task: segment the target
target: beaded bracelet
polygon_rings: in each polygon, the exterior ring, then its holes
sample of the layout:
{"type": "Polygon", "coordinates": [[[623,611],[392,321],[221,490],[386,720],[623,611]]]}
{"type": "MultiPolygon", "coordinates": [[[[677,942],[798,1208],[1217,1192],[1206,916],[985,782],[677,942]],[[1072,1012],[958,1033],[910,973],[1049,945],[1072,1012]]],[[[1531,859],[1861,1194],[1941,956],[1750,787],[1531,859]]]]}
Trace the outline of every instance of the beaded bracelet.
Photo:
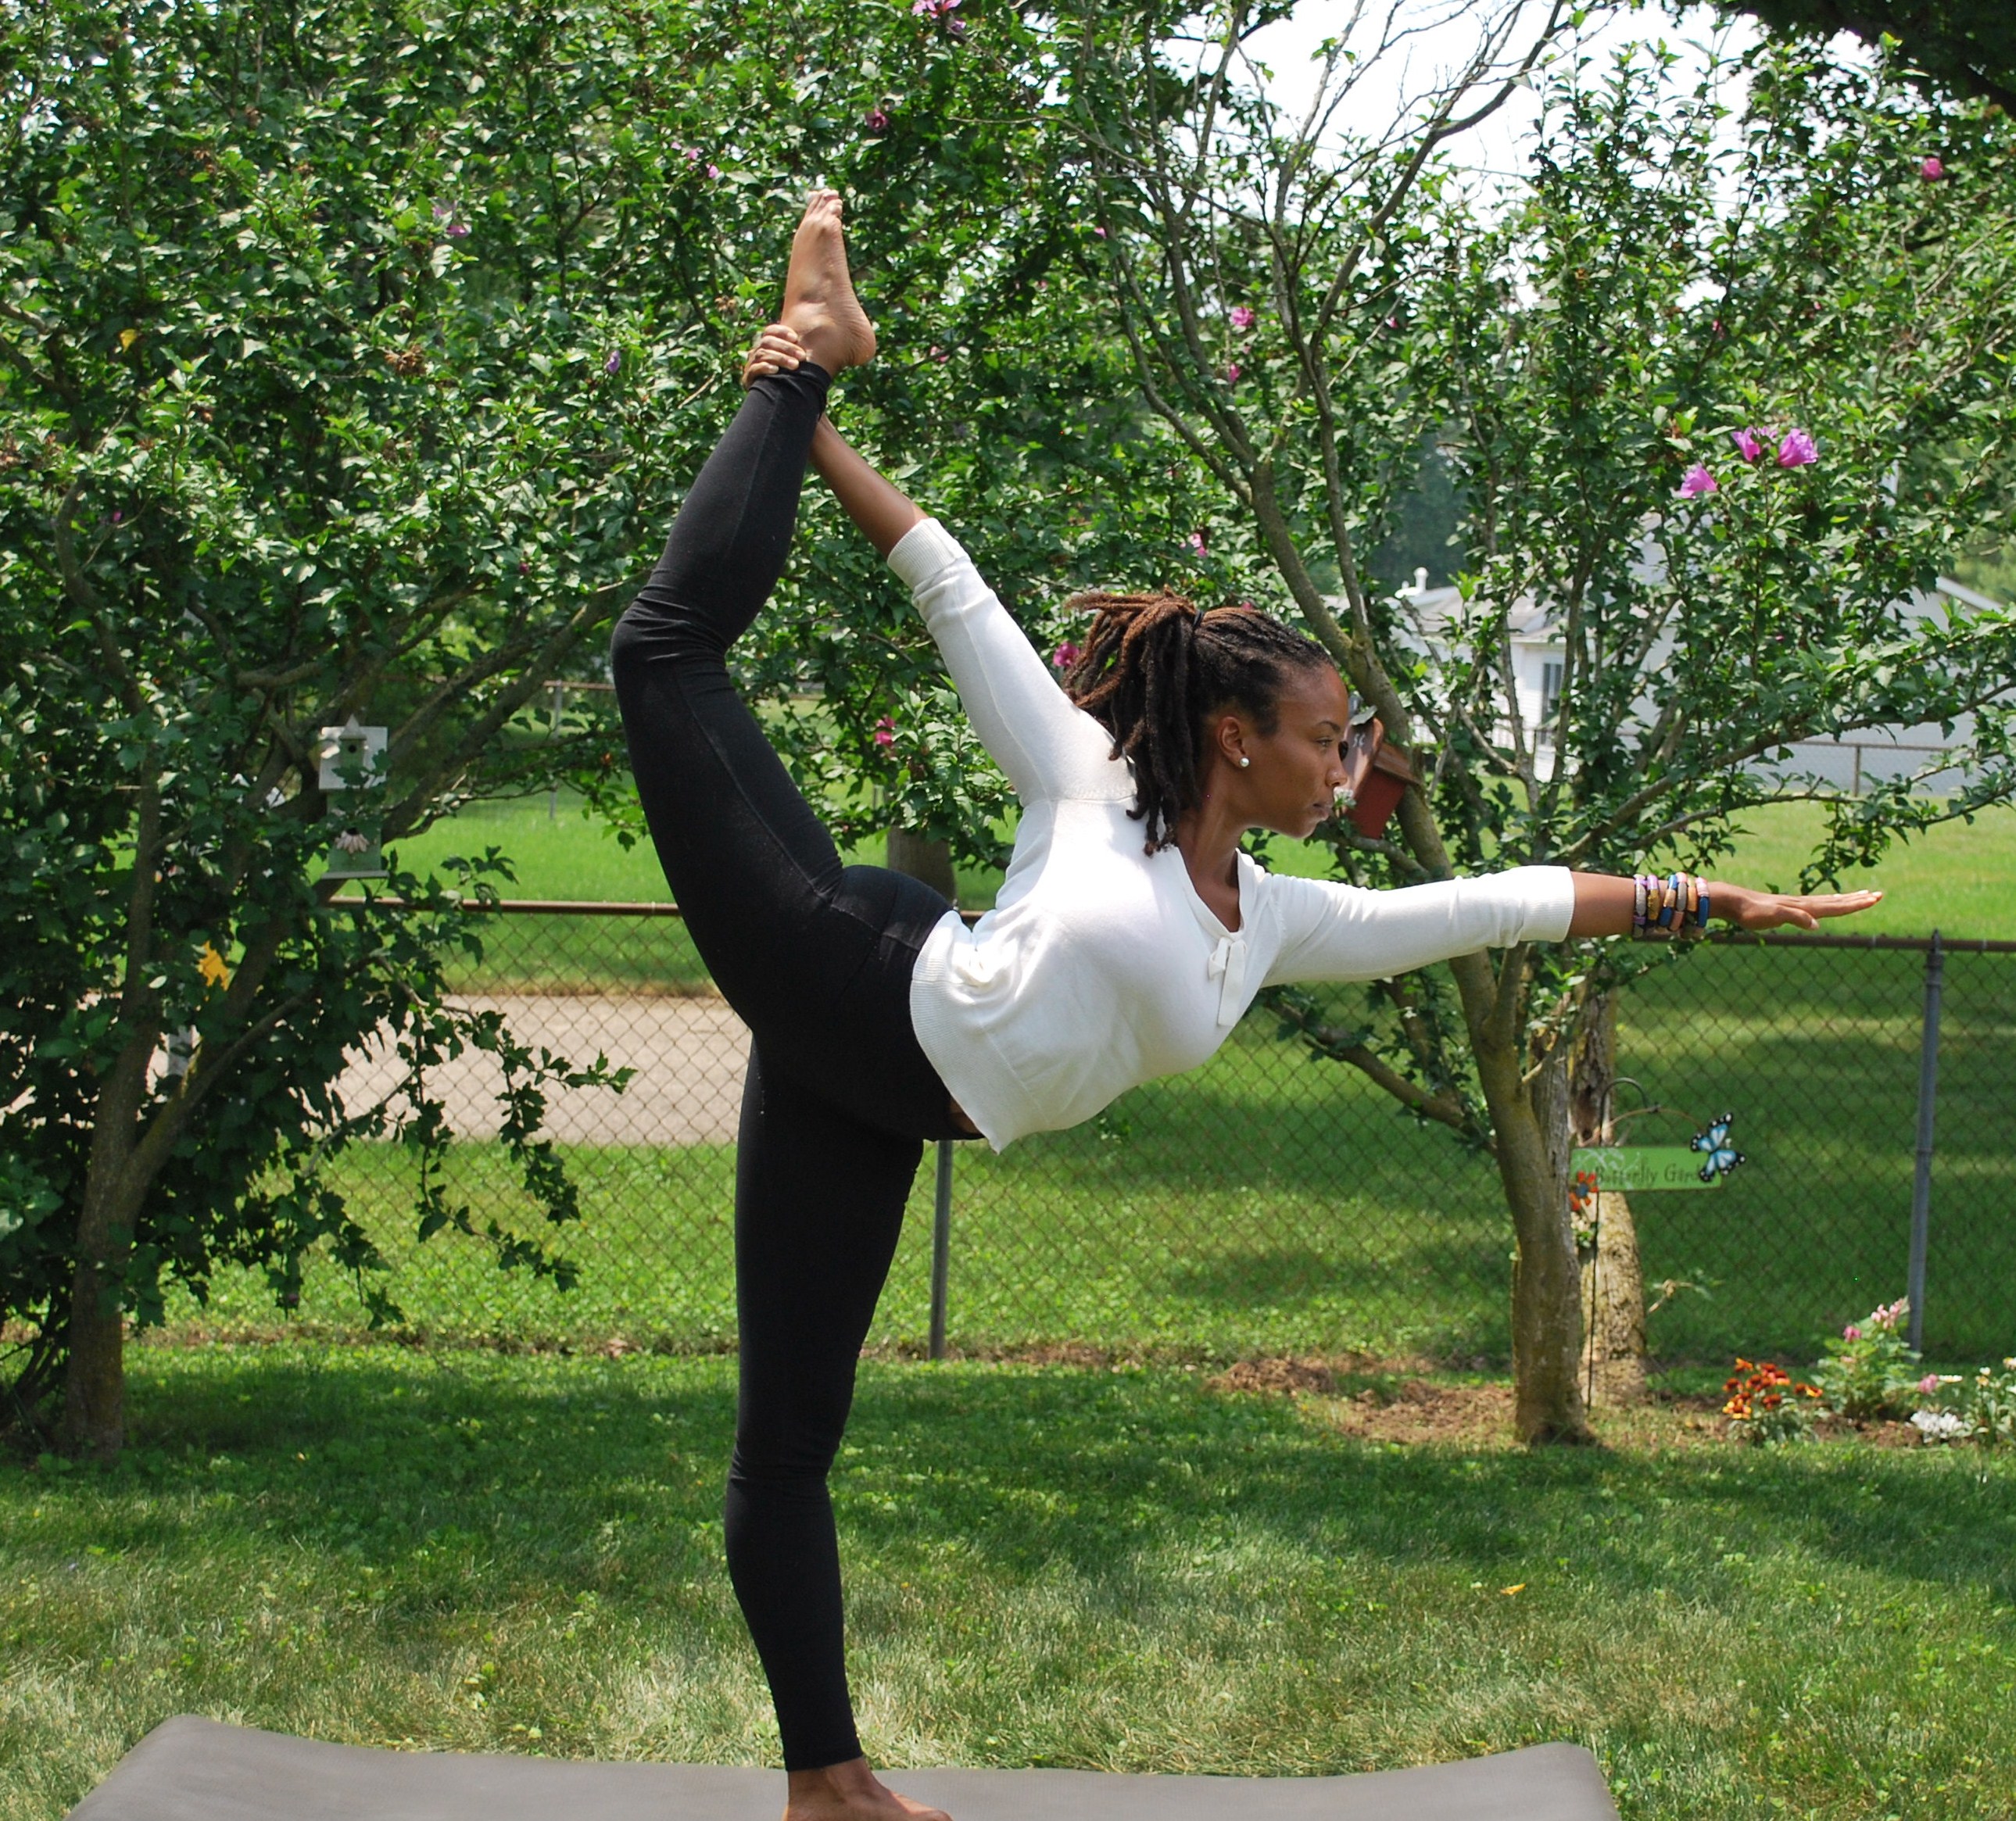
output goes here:
{"type": "Polygon", "coordinates": [[[1676,872],[1663,878],[1649,873],[1634,876],[1632,934],[1635,939],[1645,939],[1655,934],[1682,937],[1694,936],[1706,930],[1711,911],[1710,894],[1706,884],[1697,876],[1676,872]]]}

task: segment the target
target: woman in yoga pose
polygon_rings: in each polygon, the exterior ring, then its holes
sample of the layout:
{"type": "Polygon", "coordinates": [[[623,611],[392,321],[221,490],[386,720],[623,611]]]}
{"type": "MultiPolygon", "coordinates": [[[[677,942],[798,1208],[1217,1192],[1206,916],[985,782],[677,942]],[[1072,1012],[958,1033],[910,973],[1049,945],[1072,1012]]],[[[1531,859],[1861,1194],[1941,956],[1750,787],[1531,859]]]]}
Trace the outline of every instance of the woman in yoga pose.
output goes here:
{"type": "Polygon", "coordinates": [[[782,312],[749,357],[745,402],[686,495],[659,563],[614,632],[612,664],[636,781],[656,847],[699,952],[754,1039],[740,1127],[736,1207],[740,1391],[725,1515],[729,1569],[774,1697],[790,1789],[786,1821],[938,1816],[884,1789],[861,1755],[844,1674],[841,1576],[826,1479],[849,1410],[855,1369],[925,1141],[967,1132],[995,1143],[1086,1120],[1129,1086],[1204,1062],[1267,983],[1380,978],[1479,948],[1725,918],[1754,930],[1859,910],[1876,894],[1792,898],[1679,879],[1632,880],[1539,866],[1381,893],[1265,873],[1240,850],[1251,827],[1305,837],[1335,810],[1350,713],[1348,690],[1321,647],[1262,614],[1229,609],[1201,614],[1175,596],[1099,596],[1085,653],[1061,689],[955,541],[845,444],[823,412],[832,376],[873,357],[876,337],[848,281],[837,195],[814,195],[794,238],[782,312]],[[928,887],[881,868],[847,867],[731,684],[725,654],[762,607],[783,570],[808,461],[912,592],[970,714],[1021,801],[1013,859],[993,910],[972,930],[928,887]]]}

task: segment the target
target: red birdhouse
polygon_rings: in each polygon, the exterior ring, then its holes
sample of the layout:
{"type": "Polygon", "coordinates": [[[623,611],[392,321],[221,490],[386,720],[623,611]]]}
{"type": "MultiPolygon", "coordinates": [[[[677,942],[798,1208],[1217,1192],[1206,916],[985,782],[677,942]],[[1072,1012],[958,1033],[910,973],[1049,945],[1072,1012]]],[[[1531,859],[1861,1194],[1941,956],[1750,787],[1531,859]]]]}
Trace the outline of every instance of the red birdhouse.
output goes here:
{"type": "Polygon", "coordinates": [[[1408,785],[1416,781],[1407,754],[1403,750],[1385,742],[1382,722],[1372,717],[1353,726],[1346,749],[1349,819],[1358,832],[1368,839],[1377,839],[1383,834],[1408,785]]]}

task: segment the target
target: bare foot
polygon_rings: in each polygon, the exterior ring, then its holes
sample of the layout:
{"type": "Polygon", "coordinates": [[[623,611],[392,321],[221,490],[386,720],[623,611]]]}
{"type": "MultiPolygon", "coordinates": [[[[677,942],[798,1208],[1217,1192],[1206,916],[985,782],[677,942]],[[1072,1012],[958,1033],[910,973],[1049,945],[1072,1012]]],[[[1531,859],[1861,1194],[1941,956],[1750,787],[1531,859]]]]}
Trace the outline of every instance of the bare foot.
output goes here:
{"type": "Polygon", "coordinates": [[[887,1789],[873,1774],[864,1757],[819,1769],[790,1772],[784,1821],[952,1821],[944,1811],[918,1803],[887,1789]]]}
{"type": "Polygon", "coordinates": [[[848,272],[841,223],[841,200],[836,191],[814,191],[794,239],[780,319],[797,335],[812,360],[833,373],[872,360],[877,348],[875,330],[856,297],[848,272]]]}

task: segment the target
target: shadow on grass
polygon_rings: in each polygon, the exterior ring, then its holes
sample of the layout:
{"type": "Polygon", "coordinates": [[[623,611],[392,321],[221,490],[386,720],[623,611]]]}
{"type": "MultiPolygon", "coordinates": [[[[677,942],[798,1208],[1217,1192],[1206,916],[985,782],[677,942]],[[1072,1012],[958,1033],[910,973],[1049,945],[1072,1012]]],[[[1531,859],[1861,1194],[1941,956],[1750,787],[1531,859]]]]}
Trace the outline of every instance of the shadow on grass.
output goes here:
{"type": "MultiPolygon", "coordinates": [[[[1796,1557],[2016,1602],[2016,1511],[2007,1463],[1983,1456],[1836,1445],[1769,1451],[1717,1448],[1656,1453],[1386,1447],[1343,1441],[1287,1401],[1218,1395],[1183,1373],[867,1365],[834,1492],[846,1547],[891,1569],[937,1560],[952,1543],[993,1582],[1035,1577],[1061,1564],[1088,1581],[1129,1577],[1187,1538],[1267,1538],[1320,1558],[1456,1566],[1484,1579],[1568,1578],[1598,1600],[1669,1595],[1712,1602],[1796,1557]]],[[[264,1539],[352,1564],[399,1612],[447,1614],[468,1605],[596,1596],[641,1609],[693,1596],[720,1618],[718,1502],[734,1423],[732,1359],[579,1360],[362,1349],[250,1349],[143,1351],[135,1360],[137,1448],[118,1469],[27,1475],[4,1469],[0,1510],[32,1488],[38,1523],[16,1531],[13,1551],[148,1551],[192,1569],[264,1539]]]]}
{"type": "MultiPolygon", "coordinates": [[[[1983,1457],[1841,1444],[1770,1450],[1717,1447],[1672,1453],[1379,1446],[1342,1441],[1282,1400],[1222,1396],[1179,1376],[1009,1370],[988,1375],[881,1374],[859,1400],[851,1438],[869,1456],[901,1447],[905,1467],[940,1488],[943,1520],[973,1530],[997,1571],[1026,1574],[1060,1556],[1089,1575],[1123,1554],[1238,1524],[1328,1555],[1355,1554],[1392,1564],[1455,1562],[1483,1576],[1519,1579],[1555,1569],[1613,1597],[1642,1597],[1656,1590],[1712,1600],[1786,1553],[1952,1589],[1982,1587],[1998,1602],[2016,1602],[2016,1512],[2007,1470],[1982,1472],[1983,1457]]],[[[919,1513],[851,1512],[848,1524],[879,1553],[916,1546],[919,1513]]]]}

